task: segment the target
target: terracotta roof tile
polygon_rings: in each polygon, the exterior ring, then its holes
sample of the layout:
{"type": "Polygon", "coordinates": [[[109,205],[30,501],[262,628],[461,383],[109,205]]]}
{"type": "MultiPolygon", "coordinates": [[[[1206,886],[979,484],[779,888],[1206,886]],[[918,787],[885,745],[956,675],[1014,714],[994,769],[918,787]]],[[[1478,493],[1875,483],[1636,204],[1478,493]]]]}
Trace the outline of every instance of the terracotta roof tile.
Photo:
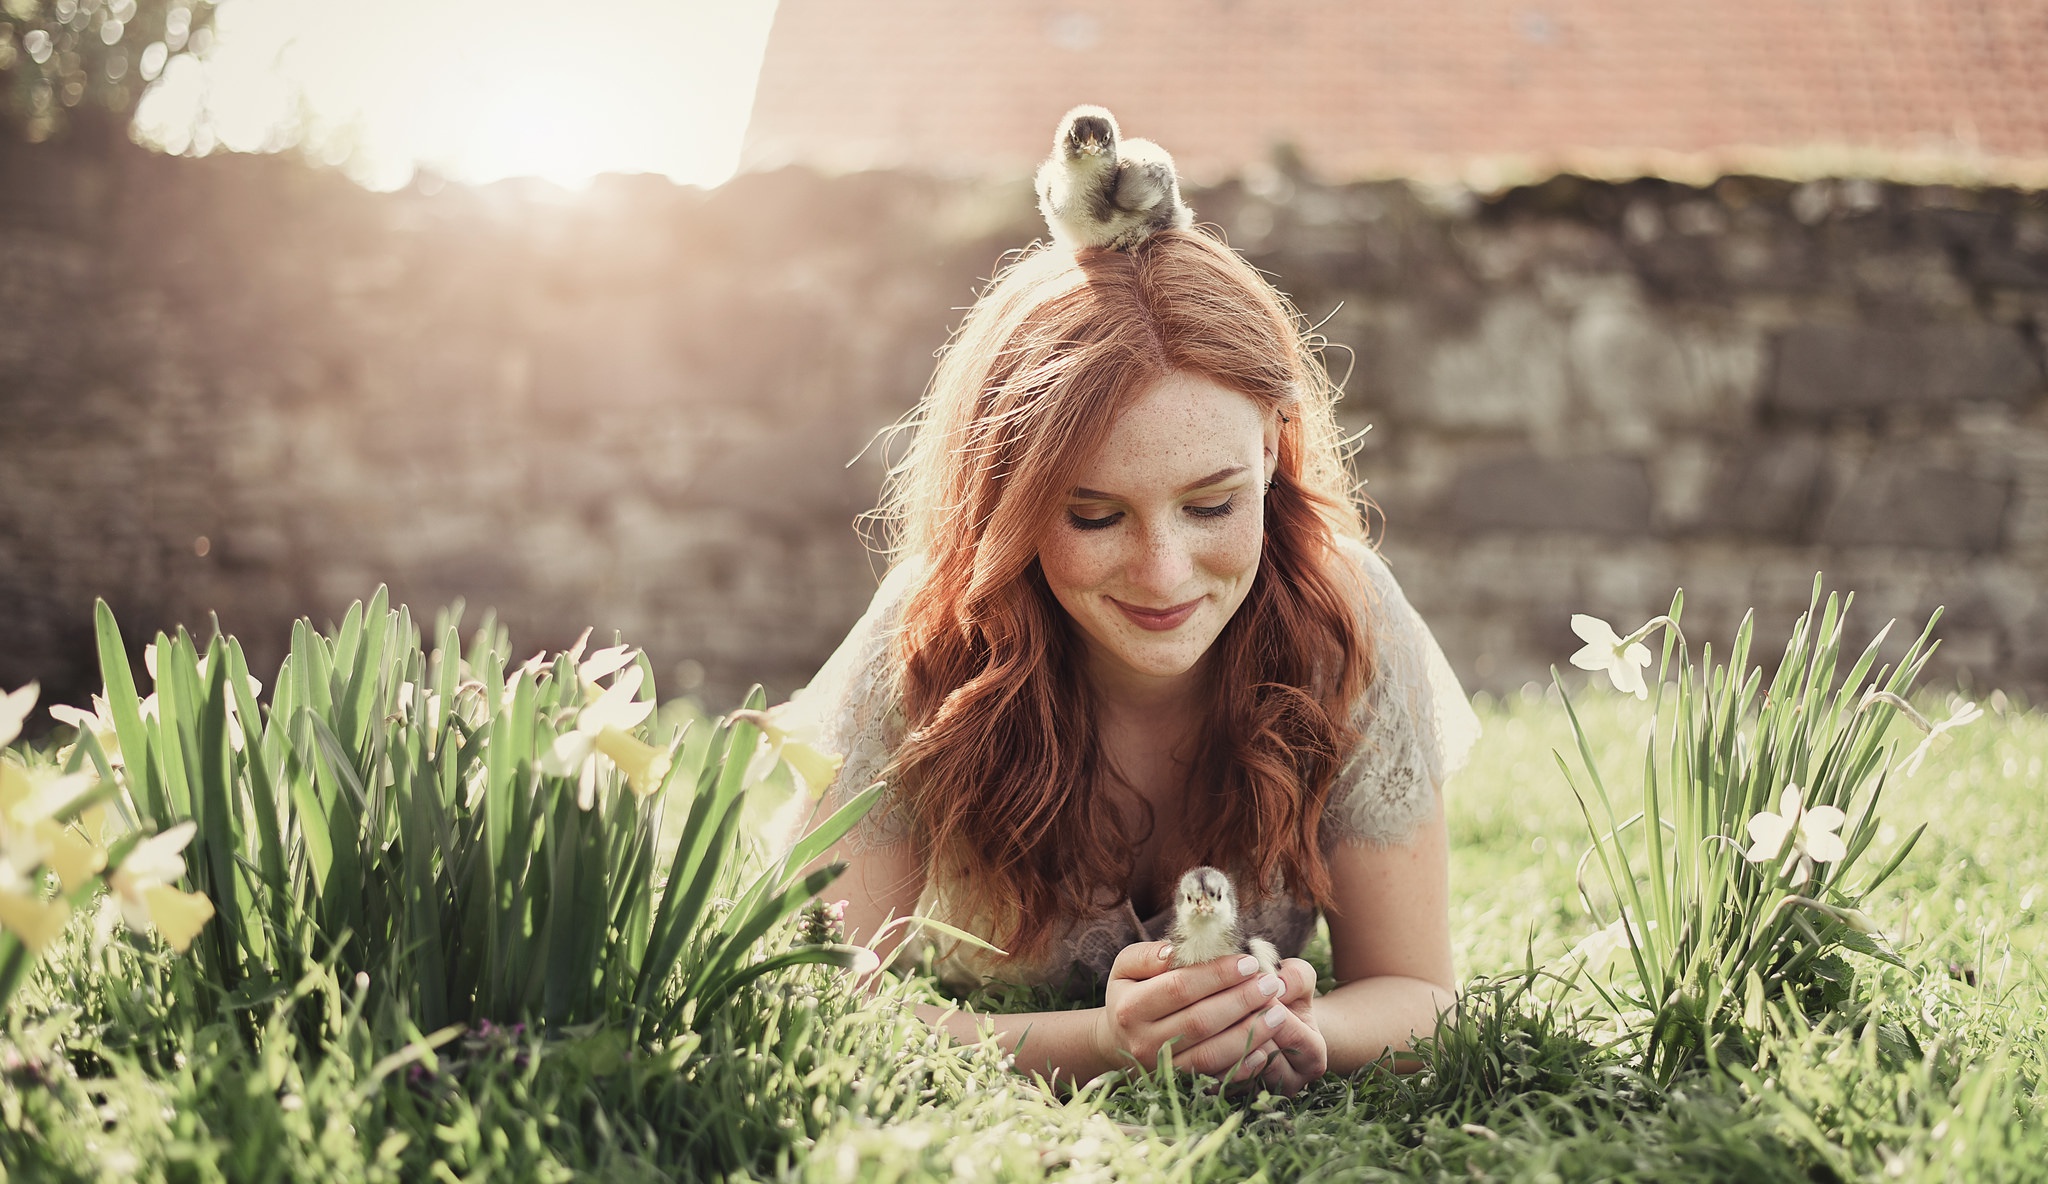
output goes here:
{"type": "Polygon", "coordinates": [[[1851,172],[2048,179],[2048,0],[1721,0],[1709,5],[1637,0],[1062,0],[780,0],[744,152],[748,168],[800,161],[832,169],[907,165],[962,172],[1024,172],[1045,153],[1056,118],[1077,101],[1108,104],[1132,133],[1160,140],[1197,179],[1235,173],[1288,141],[1323,175],[1532,175],[1568,169],[1598,173],[1851,172]]]}

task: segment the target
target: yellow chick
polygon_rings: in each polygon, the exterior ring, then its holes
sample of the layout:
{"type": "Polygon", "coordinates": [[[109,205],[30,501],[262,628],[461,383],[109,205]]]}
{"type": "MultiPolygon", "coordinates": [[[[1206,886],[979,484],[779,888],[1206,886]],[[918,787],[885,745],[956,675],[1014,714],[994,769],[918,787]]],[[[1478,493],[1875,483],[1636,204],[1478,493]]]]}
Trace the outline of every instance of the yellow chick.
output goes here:
{"type": "Polygon", "coordinates": [[[1214,867],[1199,866],[1186,873],[1179,882],[1175,903],[1175,917],[1168,936],[1173,948],[1172,964],[1177,967],[1196,964],[1226,955],[1249,953],[1258,961],[1261,972],[1275,972],[1281,959],[1272,943],[1262,938],[1241,936],[1233,885],[1227,875],[1214,867]]]}

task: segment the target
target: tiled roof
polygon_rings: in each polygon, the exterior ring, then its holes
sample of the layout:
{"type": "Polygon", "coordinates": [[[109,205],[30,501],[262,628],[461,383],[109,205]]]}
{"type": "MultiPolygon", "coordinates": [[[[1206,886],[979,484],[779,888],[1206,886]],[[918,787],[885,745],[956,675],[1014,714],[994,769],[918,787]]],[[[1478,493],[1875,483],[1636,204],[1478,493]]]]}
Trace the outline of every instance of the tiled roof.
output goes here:
{"type": "Polygon", "coordinates": [[[2048,0],[1123,0],[780,0],[744,152],[746,168],[800,161],[830,169],[909,165],[952,172],[1017,173],[1044,156],[1058,115],[1078,101],[1109,105],[1129,132],[1162,142],[1196,180],[1234,173],[1291,142],[1312,170],[1332,179],[1395,175],[1511,180],[1568,169],[1597,175],[1844,172],[2048,183],[2048,0]]]}

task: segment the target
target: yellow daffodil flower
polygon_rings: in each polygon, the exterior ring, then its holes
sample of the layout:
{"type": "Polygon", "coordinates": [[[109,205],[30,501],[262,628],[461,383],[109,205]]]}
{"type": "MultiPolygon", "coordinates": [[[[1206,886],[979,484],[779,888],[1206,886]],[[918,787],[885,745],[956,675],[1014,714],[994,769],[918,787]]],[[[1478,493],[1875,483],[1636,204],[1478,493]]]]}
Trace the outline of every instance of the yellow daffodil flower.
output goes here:
{"type": "Polygon", "coordinates": [[[141,933],[155,928],[176,951],[183,952],[214,913],[214,907],[204,894],[180,891],[169,885],[185,875],[185,862],[180,853],[196,834],[196,823],[188,820],[138,843],[109,877],[109,903],[133,932],[141,933]]]}
{"type": "Polygon", "coordinates": [[[595,779],[594,756],[601,754],[619,768],[635,793],[645,797],[658,790],[671,765],[670,754],[629,734],[653,712],[654,702],[635,700],[645,676],[638,667],[628,667],[618,674],[611,685],[579,711],[572,729],[558,736],[542,762],[543,770],[553,775],[579,777],[578,805],[589,810],[595,803],[595,779]]]}
{"type": "Polygon", "coordinates": [[[739,710],[730,717],[736,722],[747,722],[757,727],[763,734],[743,780],[748,784],[757,783],[772,773],[777,762],[786,763],[812,793],[820,792],[829,785],[843,764],[844,756],[821,749],[811,737],[810,730],[788,722],[787,703],[767,711],[739,710]]]}

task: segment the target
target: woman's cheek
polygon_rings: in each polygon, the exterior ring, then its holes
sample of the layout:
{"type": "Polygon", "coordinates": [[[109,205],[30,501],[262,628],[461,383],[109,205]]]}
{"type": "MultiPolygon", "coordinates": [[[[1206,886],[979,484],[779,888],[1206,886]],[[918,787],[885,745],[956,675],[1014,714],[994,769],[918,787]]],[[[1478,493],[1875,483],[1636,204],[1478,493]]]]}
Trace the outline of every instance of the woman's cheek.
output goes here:
{"type": "Polygon", "coordinates": [[[1248,579],[1256,570],[1261,556],[1263,537],[1262,507],[1255,507],[1251,512],[1232,516],[1212,536],[1212,545],[1207,550],[1210,570],[1220,576],[1241,576],[1248,579]]]}

